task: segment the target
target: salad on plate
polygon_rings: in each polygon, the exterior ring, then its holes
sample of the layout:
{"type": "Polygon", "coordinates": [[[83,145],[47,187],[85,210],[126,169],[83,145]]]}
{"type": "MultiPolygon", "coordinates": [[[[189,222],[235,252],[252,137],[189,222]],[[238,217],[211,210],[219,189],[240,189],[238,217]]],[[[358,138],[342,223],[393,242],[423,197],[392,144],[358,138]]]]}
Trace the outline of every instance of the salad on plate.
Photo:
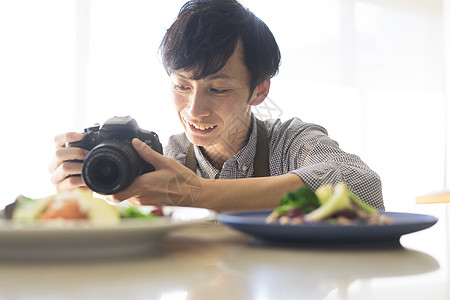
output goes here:
{"type": "Polygon", "coordinates": [[[88,221],[92,223],[112,225],[120,223],[122,219],[131,219],[144,218],[148,219],[157,218],[164,216],[162,207],[157,207],[148,212],[144,212],[136,206],[115,204],[100,198],[95,197],[93,193],[80,189],[76,189],[72,191],[64,191],[47,197],[35,199],[23,196],[17,197],[8,214],[5,218],[11,219],[12,223],[27,224],[33,224],[37,222],[59,222],[79,220],[80,221],[88,221]]]}
{"type": "Polygon", "coordinates": [[[302,187],[296,191],[287,193],[280,199],[280,206],[276,207],[266,218],[266,223],[277,223],[283,225],[292,225],[308,223],[323,223],[343,225],[351,225],[364,224],[373,225],[392,224],[392,219],[380,213],[374,208],[365,203],[349,190],[345,183],[339,183],[335,186],[327,185],[320,186],[315,192],[306,186],[302,187]]]}

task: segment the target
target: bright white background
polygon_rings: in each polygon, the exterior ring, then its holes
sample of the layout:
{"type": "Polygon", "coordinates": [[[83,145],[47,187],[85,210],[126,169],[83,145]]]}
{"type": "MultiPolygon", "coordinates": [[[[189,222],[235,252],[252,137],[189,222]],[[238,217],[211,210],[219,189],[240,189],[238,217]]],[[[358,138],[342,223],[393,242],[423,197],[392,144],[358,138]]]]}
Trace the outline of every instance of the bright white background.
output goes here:
{"type": "MultiPolygon", "coordinates": [[[[414,205],[416,195],[449,188],[449,125],[446,121],[450,115],[448,101],[450,62],[450,0],[378,1],[337,0],[296,1],[241,0],[244,4],[266,22],[276,37],[282,52],[282,64],[279,75],[273,79],[270,99],[254,113],[261,117],[278,117],[285,120],[294,116],[325,126],[343,149],[360,155],[382,177],[387,210],[406,211],[422,210],[420,206],[414,205]]],[[[56,192],[49,181],[47,166],[53,150],[53,136],[68,130],[80,130],[96,122],[102,122],[115,115],[132,115],[141,127],[158,132],[164,145],[170,135],[181,131],[169,94],[169,81],[158,59],[157,50],[165,30],[170,25],[184,1],[169,0],[158,3],[142,0],[0,0],[0,48],[1,162],[0,167],[1,205],[11,202],[19,193],[36,198],[56,192]]]]}

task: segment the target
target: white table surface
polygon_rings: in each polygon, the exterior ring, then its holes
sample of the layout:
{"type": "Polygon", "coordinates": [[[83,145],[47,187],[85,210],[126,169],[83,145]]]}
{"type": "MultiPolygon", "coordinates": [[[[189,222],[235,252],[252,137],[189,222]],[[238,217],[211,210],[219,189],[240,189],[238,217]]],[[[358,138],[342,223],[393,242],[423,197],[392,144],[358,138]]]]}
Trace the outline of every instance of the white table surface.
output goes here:
{"type": "Polygon", "coordinates": [[[33,299],[84,299],[156,299],[160,300],[203,299],[258,299],[365,299],[426,299],[439,300],[450,299],[449,254],[449,233],[447,203],[439,206],[424,206],[424,213],[431,210],[440,219],[436,225],[423,231],[406,235],[401,238],[402,248],[392,248],[344,249],[312,247],[283,247],[263,245],[254,242],[252,238],[219,224],[200,224],[172,231],[160,241],[158,249],[138,257],[124,257],[120,259],[28,262],[0,261],[0,299],[28,300],[33,299]]]}

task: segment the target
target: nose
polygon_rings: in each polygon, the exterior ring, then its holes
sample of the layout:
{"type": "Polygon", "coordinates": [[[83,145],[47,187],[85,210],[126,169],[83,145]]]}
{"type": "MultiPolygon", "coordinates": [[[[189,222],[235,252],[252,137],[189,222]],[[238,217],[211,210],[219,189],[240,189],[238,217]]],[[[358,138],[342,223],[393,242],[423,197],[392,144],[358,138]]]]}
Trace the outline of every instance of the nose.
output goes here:
{"type": "Polygon", "coordinates": [[[206,95],[198,89],[194,88],[192,94],[191,92],[189,104],[187,109],[191,117],[199,119],[200,118],[209,116],[211,113],[209,102],[206,95]]]}

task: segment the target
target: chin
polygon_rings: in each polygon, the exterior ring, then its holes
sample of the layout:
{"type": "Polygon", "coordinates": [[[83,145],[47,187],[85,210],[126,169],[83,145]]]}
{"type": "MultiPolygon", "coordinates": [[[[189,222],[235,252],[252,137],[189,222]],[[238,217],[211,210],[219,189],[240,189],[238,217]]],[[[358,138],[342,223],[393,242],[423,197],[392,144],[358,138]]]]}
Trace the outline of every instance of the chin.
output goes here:
{"type": "Polygon", "coordinates": [[[205,147],[213,145],[212,141],[209,139],[201,138],[192,135],[188,133],[186,134],[189,141],[193,144],[197,146],[205,147]]]}

